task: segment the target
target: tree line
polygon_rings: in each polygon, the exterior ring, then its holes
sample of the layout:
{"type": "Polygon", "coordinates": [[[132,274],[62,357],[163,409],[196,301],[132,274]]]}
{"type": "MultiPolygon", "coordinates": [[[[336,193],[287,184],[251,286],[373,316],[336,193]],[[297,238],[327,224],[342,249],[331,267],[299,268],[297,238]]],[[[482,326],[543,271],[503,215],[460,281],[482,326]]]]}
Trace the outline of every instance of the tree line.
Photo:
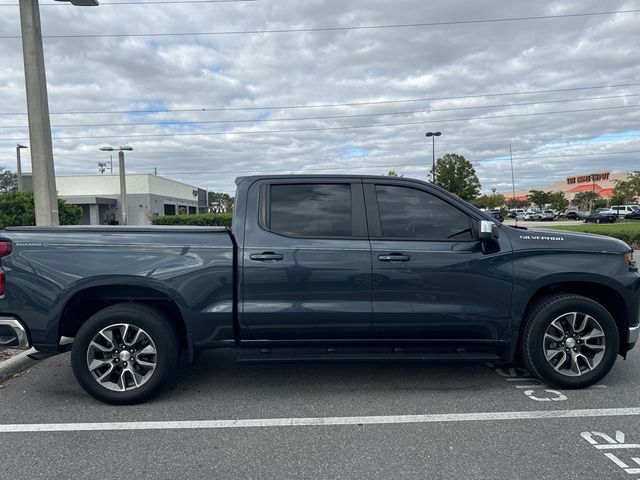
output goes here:
{"type": "MultiPolygon", "coordinates": [[[[435,174],[435,184],[441,187],[478,207],[491,209],[504,207],[511,208],[524,208],[532,205],[541,209],[548,207],[558,211],[564,210],[571,204],[577,206],[582,210],[588,210],[609,205],[634,204],[640,196],[640,171],[629,174],[626,180],[616,180],[612,196],[608,201],[600,196],[594,191],[578,192],[570,203],[563,192],[554,192],[538,190],[529,190],[528,200],[506,199],[504,194],[480,195],[481,185],[472,163],[463,156],[453,153],[448,153],[437,159],[435,169],[431,168],[430,175],[433,180],[435,174]]],[[[388,176],[398,176],[395,171],[391,170],[388,176]]]]}

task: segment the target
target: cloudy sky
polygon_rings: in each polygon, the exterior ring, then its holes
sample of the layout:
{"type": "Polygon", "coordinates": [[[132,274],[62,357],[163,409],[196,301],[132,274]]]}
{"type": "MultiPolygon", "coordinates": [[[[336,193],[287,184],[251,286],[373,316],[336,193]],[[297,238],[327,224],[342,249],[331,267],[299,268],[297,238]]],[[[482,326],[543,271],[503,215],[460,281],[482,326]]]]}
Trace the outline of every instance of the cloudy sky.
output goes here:
{"type": "MultiPolygon", "coordinates": [[[[109,154],[98,150],[103,145],[130,145],[135,150],[127,154],[127,172],[153,172],[216,191],[234,192],[234,177],[255,173],[334,173],[383,174],[392,169],[405,176],[426,179],[431,162],[431,143],[424,132],[442,131],[436,142],[436,156],[449,152],[462,154],[475,165],[484,190],[510,191],[509,144],[513,146],[516,188],[544,186],[570,175],[603,171],[628,172],[640,167],[640,1],[587,0],[566,1],[284,0],[230,1],[106,0],[98,7],[74,7],[67,3],[41,0],[41,9],[56,174],[93,174],[109,154]]],[[[0,0],[0,165],[15,169],[15,143],[28,143],[23,63],[17,0],[0,0]]],[[[28,150],[23,152],[25,170],[30,171],[28,150]]]]}

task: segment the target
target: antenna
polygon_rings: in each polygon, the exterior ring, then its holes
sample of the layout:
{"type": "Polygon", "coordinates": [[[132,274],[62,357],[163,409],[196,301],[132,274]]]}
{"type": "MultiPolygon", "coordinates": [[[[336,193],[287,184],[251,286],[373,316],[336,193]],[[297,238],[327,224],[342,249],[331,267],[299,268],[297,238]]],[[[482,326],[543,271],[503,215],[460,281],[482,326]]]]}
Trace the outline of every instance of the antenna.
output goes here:
{"type": "MultiPolygon", "coordinates": [[[[514,205],[515,205],[516,200],[515,193],[515,185],[514,174],[513,163],[512,150],[512,146],[511,144],[509,145],[510,153],[511,175],[512,177],[512,197],[514,205]]],[[[516,213],[515,222],[516,228],[518,222],[517,215],[517,211],[516,213]]]]}

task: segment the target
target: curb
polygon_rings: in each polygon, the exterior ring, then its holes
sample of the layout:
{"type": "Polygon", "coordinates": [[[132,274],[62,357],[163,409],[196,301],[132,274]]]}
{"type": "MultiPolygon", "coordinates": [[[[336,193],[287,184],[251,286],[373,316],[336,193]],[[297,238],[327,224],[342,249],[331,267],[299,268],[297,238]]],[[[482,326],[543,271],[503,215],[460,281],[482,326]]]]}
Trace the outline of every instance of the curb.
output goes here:
{"type": "Polygon", "coordinates": [[[34,359],[29,356],[38,352],[33,348],[31,348],[12,357],[0,363],[0,383],[1,383],[9,379],[14,375],[23,371],[35,364],[39,361],[34,359]]]}

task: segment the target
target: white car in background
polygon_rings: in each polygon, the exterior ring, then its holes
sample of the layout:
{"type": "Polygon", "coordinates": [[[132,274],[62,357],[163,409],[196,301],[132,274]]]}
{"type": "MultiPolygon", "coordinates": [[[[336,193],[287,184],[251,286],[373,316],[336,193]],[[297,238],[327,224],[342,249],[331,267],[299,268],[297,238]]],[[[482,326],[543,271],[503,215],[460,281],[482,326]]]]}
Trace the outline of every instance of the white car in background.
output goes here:
{"type": "Polygon", "coordinates": [[[607,215],[618,215],[618,212],[614,210],[611,208],[606,208],[602,207],[596,209],[595,212],[596,213],[607,215]]]}
{"type": "Polygon", "coordinates": [[[539,211],[531,211],[533,212],[528,212],[524,215],[524,219],[525,221],[542,220],[543,214],[543,212],[539,211]]]}
{"type": "Polygon", "coordinates": [[[545,221],[551,221],[555,219],[556,217],[556,213],[551,210],[546,210],[542,212],[540,220],[545,221]]]}

